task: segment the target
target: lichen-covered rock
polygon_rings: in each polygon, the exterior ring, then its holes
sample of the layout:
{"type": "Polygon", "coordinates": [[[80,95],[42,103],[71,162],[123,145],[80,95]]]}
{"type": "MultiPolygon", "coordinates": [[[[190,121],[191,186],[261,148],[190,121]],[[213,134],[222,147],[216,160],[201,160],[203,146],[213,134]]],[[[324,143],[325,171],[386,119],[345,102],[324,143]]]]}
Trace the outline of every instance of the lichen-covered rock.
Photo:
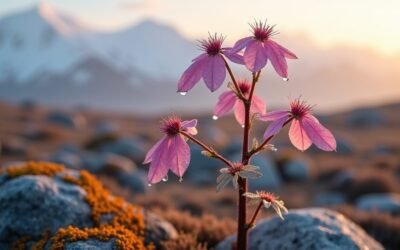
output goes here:
{"type": "Polygon", "coordinates": [[[158,217],[147,212],[143,208],[127,203],[122,199],[111,195],[94,176],[85,171],[68,170],[61,165],[49,163],[39,163],[31,162],[8,167],[0,173],[0,249],[23,249],[27,247],[34,249],[72,249],[98,249],[115,244],[116,247],[103,249],[150,249],[152,245],[159,246],[160,242],[176,237],[177,233],[172,225],[158,217]],[[97,240],[105,241],[97,245],[97,240]]]}
{"type": "Polygon", "coordinates": [[[391,193],[386,193],[384,194],[370,194],[364,195],[357,199],[356,203],[356,207],[359,209],[367,211],[375,211],[387,213],[398,214],[400,213],[400,196],[399,194],[391,193]]]}
{"type": "MultiPolygon", "coordinates": [[[[282,249],[313,250],[351,249],[372,250],[383,250],[384,248],[357,225],[339,213],[327,209],[317,208],[292,210],[285,216],[285,220],[276,217],[258,222],[256,227],[250,231],[249,238],[249,249],[254,250],[282,249]]],[[[232,235],[217,245],[216,250],[225,250],[230,249],[235,239],[232,235]]]]}

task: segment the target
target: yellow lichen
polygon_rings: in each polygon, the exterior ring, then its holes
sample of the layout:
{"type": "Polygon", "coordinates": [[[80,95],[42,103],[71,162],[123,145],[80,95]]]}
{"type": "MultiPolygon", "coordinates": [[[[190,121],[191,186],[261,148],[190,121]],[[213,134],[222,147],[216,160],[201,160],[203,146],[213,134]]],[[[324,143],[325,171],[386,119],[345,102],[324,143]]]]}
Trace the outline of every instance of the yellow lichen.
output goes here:
{"type": "MultiPolygon", "coordinates": [[[[64,166],[52,163],[38,162],[29,162],[24,165],[11,167],[6,170],[9,176],[13,178],[24,175],[40,175],[53,176],[59,173],[63,181],[77,185],[86,191],[85,200],[91,208],[91,219],[96,227],[81,229],[71,226],[67,228],[61,228],[55,235],[50,238],[52,245],[52,249],[63,249],[65,242],[71,242],[93,238],[101,240],[109,240],[114,237],[117,245],[121,250],[138,249],[153,249],[152,245],[148,246],[144,246],[143,240],[144,240],[145,223],[142,208],[130,204],[126,202],[121,198],[112,196],[95,177],[86,171],[80,171],[80,176],[76,177],[66,174],[64,166]],[[109,218],[108,222],[105,218],[109,218]]],[[[34,245],[38,247],[43,246],[49,240],[49,236],[47,235],[34,245]]],[[[18,245],[24,246],[26,240],[18,245]]]]}
{"type": "Polygon", "coordinates": [[[14,178],[25,175],[40,175],[53,176],[58,173],[63,171],[66,168],[62,165],[56,164],[55,163],[43,162],[28,162],[24,165],[12,166],[7,168],[6,171],[9,177],[14,178]]]}

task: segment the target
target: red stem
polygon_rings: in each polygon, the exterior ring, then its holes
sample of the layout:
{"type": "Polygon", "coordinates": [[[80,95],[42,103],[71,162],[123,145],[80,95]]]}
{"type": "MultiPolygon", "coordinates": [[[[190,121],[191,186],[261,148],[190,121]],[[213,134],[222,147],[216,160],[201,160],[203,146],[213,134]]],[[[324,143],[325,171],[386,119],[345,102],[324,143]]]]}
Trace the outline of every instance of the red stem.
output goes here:
{"type": "MultiPolygon", "coordinates": [[[[239,177],[238,182],[239,189],[238,192],[238,198],[239,202],[238,211],[238,221],[237,244],[237,250],[247,250],[248,227],[246,222],[247,208],[247,198],[243,195],[247,190],[247,179],[239,177]]],[[[245,119],[243,139],[242,158],[242,164],[247,165],[250,159],[248,149],[249,140],[250,124],[250,110],[254,89],[260,73],[253,73],[253,79],[249,97],[250,98],[242,100],[245,107],[245,119]]]]}
{"type": "Polygon", "coordinates": [[[254,226],[255,221],[258,214],[263,204],[261,200],[253,215],[250,221],[247,225],[247,229],[248,227],[249,229],[254,226]]]}
{"type": "Polygon", "coordinates": [[[183,131],[180,132],[180,133],[185,136],[193,142],[197,144],[210,153],[213,157],[218,159],[225,163],[227,166],[232,167],[232,163],[225,158],[213,149],[202,142],[196,138],[189,134],[183,131]]]}
{"type": "Polygon", "coordinates": [[[238,84],[228,63],[224,57],[223,58],[225,65],[226,68],[235,87],[236,91],[238,94],[239,99],[243,100],[242,101],[246,100],[241,90],[240,89],[238,84]]]}

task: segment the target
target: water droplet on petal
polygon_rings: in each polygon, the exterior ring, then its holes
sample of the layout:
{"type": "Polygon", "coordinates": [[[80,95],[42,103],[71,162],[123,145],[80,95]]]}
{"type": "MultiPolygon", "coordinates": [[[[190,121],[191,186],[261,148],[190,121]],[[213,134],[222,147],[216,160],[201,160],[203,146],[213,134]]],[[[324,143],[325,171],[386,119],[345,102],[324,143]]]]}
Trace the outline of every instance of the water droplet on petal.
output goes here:
{"type": "Polygon", "coordinates": [[[153,185],[149,183],[148,186],[149,187],[151,187],[153,185]]]}
{"type": "Polygon", "coordinates": [[[219,117],[215,115],[213,115],[212,119],[214,120],[218,120],[219,117]]]}
{"type": "Polygon", "coordinates": [[[179,182],[182,183],[183,182],[183,178],[181,177],[180,176],[179,182]]]}
{"type": "Polygon", "coordinates": [[[184,96],[188,93],[184,91],[183,91],[181,92],[177,92],[181,95],[184,96]]]}
{"type": "Polygon", "coordinates": [[[289,78],[283,78],[283,81],[287,82],[288,80],[289,82],[289,78]]]}
{"type": "Polygon", "coordinates": [[[242,128],[245,128],[245,125],[241,125],[242,128]]]}
{"type": "Polygon", "coordinates": [[[270,150],[272,150],[274,152],[278,151],[278,149],[274,147],[270,150]]]}
{"type": "Polygon", "coordinates": [[[167,182],[168,180],[168,175],[162,179],[163,182],[167,182]]]}

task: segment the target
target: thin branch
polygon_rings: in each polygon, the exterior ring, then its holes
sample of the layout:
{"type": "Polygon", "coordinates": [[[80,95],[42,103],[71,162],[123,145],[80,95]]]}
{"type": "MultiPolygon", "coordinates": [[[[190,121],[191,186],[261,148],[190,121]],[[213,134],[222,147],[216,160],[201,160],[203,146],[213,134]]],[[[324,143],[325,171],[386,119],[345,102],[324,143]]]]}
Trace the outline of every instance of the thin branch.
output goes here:
{"type": "Polygon", "coordinates": [[[183,131],[179,132],[193,142],[197,144],[212,155],[212,157],[216,158],[220,160],[226,164],[227,166],[232,167],[232,163],[221,155],[216,151],[212,148],[208,146],[196,138],[189,134],[183,131]]]}
{"type": "Polygon", "coordinates": [[[255,211],[250,221],[247,225],[249,229],[254,226],[255,221],[258,214],[263,204],[261,200],[255,211]]]}
{"type": "Polygon", "coordinates": [[[241,90],[240,89],[238,84],[228,63],[224,57],[223,58],[225,65],[226,68],[234,85],[238,95],[239,99],[244,100],[245,100],[245,98],[241,90]]]}

